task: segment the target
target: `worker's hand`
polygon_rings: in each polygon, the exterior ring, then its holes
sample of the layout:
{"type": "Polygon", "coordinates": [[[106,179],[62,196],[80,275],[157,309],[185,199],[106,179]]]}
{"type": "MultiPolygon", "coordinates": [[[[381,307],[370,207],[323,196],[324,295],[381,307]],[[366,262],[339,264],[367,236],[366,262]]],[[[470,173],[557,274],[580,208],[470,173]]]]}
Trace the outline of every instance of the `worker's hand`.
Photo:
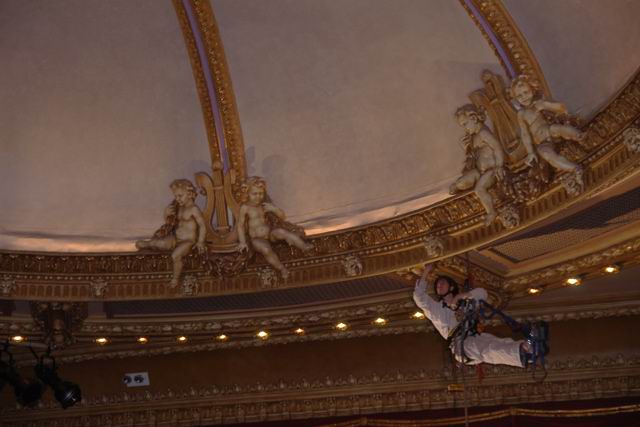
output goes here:
{"type": "Polygon", "coordinates": [[[434,266],[434,264],[432,263],[427,263],[429,264],[425,264],[422,276],[425,277],[433,270],[434,266]]]}

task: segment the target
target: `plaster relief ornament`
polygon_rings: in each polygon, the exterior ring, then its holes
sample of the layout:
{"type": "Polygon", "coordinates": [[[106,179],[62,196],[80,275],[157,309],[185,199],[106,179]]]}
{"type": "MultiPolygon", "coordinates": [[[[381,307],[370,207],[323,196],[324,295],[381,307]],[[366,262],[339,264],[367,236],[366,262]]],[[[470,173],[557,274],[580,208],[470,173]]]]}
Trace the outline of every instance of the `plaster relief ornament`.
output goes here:
{"type": "Polygon", "coordinates": [[[254,176],[248,178],[241,188],[242,194],[242,204],[240,208],[237,225],[239,244],[237,248],[241,251],[249,250],[249,242],[253,249],[263,255],[267,262],[277,270],[285,280],[290,274],[272,248],[272,242],[283,241],[305,252],[312,250],[314,245],[303,241],[304,233],[303,229],[285,221],[285,215],[283,211],[271,203],[266,192],[266,183],[263,178],[254,176]]]}
{"type": "Polygon", "coordinates": [[[426,250],[428,258],[434,258],[440,256],[444,253],[444,244],[441,238],[433,236],[427,236],[424,241],[424,246],[426,250]]]}
{"type": "Polygon", "coordinates": [[[342,264],[346,275],[349,277],[355,277],[361,275],[363,271],[363,265],[359,257],[353,255],[349,255],[342,260],[342,264]]]}
{"type": "Polygon", "coordinates": [[[451,195],[473,188],[486,212],[485,225],[491,224],[497,218],[493,200],[488,189],[498,182],[505,179],[504,156],[500,143],[493,134],[484,124],[486,117],[483,111],[474,105],[468,104],[458,109],[455,114],[457,121],[464,129],[466,134],[462,141],[465,149],[466,159],[463,174],[450,188],[451,195]]]}
{"type": "Polygon", "coordinates": [[[561,123],[563,117],[567,117],[567,109],[563,104],[546,100],[542,98],[536,86],[525,75],[520,75],[512,81],[509,93],[521,108],[517,114],[518,123],[520,127],[520,136],[528,154],[524,162],[532,166],[539,156],[548,163],[556,170],[573,174],[577,186],[582,192],[582,167],[554,151],[554,144],[563,141],[574,141],[579,144],[583,142],[585,134],[569,124],[561,123]]]}
{"type": "Polygon", "coordinates": [[[166,251],[172,251],[171,255],[173,264],[173,274],[170,284],[173,288],[178,285],[183,266],[183,259],[191,250],[195,246],[200,254],[206,254],[205,238],[206,234],[206,228],[202,212],[195,202],[197,195],[196,188],[188,179],[177,179],[170,184],[170,188],[174,195],[174,199],[164,212],[165,222],[154,234],[150,240],[138,240],[135,245],[139,249],[148,249],[166,251]]]}
{"type": "Polygon", "coordinates": [[[197,278],[193,275],[187,275],[182,281],[181,286],[182,294],[186,296],[191,296],[197,293],[198,288],[199,284],[197,278]]]}
{"type": "Polygon", "coordinates": [[[632,127],[625,130],[622,134],[622,140],[624,144],[629,151],[633,153],[640,153],[640,128],[632,127]]]}
{"type": "Polygon", "coordinates": [[[16,285],[15,280],[13,280],[10,276],[4,275],[0,281],[0,294],[3,296],[10,296],[14,289],[16,285]]]}
{"type": "Polygon", "coordinates": [[[262,289],[269,289],[277,287],[278,277],[276,273],[273,269],[269,268],[265,268],[259,271],[259,276],[262,289]]]}
{"type": "Polygon", "coordinates": [[[93,294],[95,298],[100,298],[104,297],[105,291],[108,286],[108,282],[102,279],[96,279],[92,281],[91,280],[90,285],[93,294]]]}
{"type": "Polygon", "coordinates": [[[512,205],[508,205],[502,208],[501,208],[498,215],[498,219],[505,229],[511,229],[517,227],[520,223],[520,217],[518,211],[516,207],[512,205]]]}

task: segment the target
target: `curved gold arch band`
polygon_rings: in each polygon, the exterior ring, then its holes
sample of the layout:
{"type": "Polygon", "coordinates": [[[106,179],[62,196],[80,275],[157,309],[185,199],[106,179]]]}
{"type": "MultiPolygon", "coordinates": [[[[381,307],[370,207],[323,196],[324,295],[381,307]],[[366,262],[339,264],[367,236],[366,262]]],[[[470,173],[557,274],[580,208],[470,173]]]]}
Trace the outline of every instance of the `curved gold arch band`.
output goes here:
{"type": "Polygon", "coordinates": [[[512,78],[516,75],[527,75],[543,92],[546,97],[551,97],[551,93],[541,68],[536,59],[525,38],[500,0],[458,0],[462,5],[483,35],[500,61],[505,73],[512,78]]]}
{"type": "Polygon", "coordinates": [[[172,0],[183,33],[202,108],[211,156],[212,165],[219,162],[225,165],[225,169],[233,169],[239,183],[246,178],[246,165],[243,141],[237,107],[222,43],[212,8],[208,0],[172,0]]]}

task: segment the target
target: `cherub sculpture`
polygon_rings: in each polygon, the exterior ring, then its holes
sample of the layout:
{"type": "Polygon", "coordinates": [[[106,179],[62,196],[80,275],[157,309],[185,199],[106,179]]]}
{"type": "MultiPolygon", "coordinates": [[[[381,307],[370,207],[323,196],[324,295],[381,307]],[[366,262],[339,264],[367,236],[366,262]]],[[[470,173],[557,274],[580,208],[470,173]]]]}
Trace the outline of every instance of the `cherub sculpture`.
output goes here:
{"type": "Polygon", "coordinates": [[[542,112],[546,111],[559,116],[567,114],[567,109],[563,104],[545,100],[538,95],[537,87],[525,76],[520,75],[513,80],[509,91],[511,96],[521,107],[517,114],[518,123],[520,128],[521,139],[527,150],[528,155],[524,162],[530,165],[536,160],[534,148],[538,155],[551,165],[554,169],[575,174],[576,181],[582,186],[582,170],[580,166],[554,151],[553,144],[557,139],[569,140],[581,143],[584,138],[584,134],[572,126],[566,124],[550,123],[542,112]]]}
{"type": "Polygon", "coordinates": [[[485,220],[486,225],[491,224],[497,216],[492,198],[488,191],[498,180],[504,180],[505,174],[503,167],[504,157],[500,143],[484,123],[486,119],[484,112],[474,105],[468,104],[458,109],[455,114],[457,121],[464,129],[466,134],[463,140],[465,146],[466,158],[463,174],[449,189],[452,194],[473,188],[487,213],[485,220]]]}
{"type": "Polygon", "coordinates": [[[266,183],[261,177],[249,177],[242,187],[242,191],[244,196],[237,221],[237,225],[239,242],[238,249],[242,251],[248,250],[247,235],[253,248],[264,256],[268,263],[278,270],[285,279],[289,276],[289,272],[282,263],[277,255],[273,250],[271,243],[280,240],[284,240],[290,245],[305,251],[313,250],[313,245],[304,241],[299,234],[285,228],[291,228],[296,227],[285,222],[285,215],[283,211],[269,202],[266,192],[266,183]],[[275,216],[272,222],[270,216],[275,216]]]}
{"type": "Polygon", "coordinates": [[[137,241],[135,246],[139,249],[146,249],[172,251],[173,274],[170,284],[177,287],[183,266],[183,259],[195,245],[200,254],[204,254],[206,250],[205,242],[206,232],[205,222],[201,210],[194,202],[197,195],[196,188],[188,179],[178,179],[169,184],[175,198],[164,211],[165,223],[161,228],[155,232],[151,239],[137,241]]]}

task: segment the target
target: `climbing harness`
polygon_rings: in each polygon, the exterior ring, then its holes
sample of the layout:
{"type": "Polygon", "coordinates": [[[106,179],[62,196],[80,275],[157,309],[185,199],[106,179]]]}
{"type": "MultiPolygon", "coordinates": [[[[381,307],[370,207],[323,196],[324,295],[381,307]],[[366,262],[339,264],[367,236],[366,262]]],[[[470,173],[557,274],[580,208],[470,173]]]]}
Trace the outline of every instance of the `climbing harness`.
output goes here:
{"type": "Polygon", "coordinates": [[[497,316],[515,332],[523,335],[529,347],[529,351],[520,354],[524,368],[532,367],[532,376],[535,381],[543,382],[547,375],[545,357],[549,350],[547,342],[548,338],[548,325],[545,321],[520,323],[500,310],[483,300],[467,300],[462,303],[463,317],[453,335],[453,345],[458,346],[462,363],[467,364],[470,360],[464,352],[464,342],[467,337],[479,334],[478,327],[481,320],[489,320],[497,316]],[[538,376],[538,368],[542,369],[542,377],[538,376]]]}

